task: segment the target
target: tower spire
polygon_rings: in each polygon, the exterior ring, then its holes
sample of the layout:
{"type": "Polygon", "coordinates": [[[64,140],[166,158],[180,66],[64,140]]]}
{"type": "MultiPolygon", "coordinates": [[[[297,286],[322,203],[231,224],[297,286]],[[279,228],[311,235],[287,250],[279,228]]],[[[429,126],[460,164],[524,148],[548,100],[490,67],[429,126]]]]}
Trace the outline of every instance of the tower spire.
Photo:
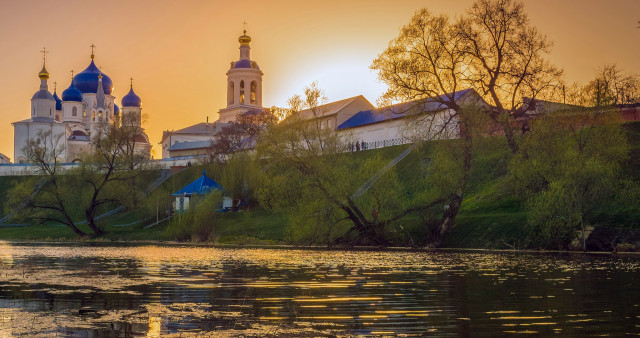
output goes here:
{"type": "Polygon", "coordinates": [[[38,75],[41,80],[45,80],[49,78],[49,74],[47,70],[46,69],[46,55],[48,52],[44,46],[42,51],[41,51],[43,55],[43,64],[42,69],[39,73],[38,75]]]}
{"type": "Polygon", "coordinates": [[[132,90],[133,83],[133,79],[131,76],[130,81],[130,87],[132,90]]]}

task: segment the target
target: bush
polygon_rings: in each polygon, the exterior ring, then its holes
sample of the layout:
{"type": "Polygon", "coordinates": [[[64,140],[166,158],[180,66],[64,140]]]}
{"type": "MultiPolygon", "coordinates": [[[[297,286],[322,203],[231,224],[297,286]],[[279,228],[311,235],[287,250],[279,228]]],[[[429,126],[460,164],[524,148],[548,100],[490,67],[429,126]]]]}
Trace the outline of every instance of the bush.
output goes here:
{"type": "Polygon", "coordinates": [[[188,211],[176,215],[172,220],[166,230],[171,238],[180,241],[192,241],[196,242],[203,241],[210,241],[214,240],[214,232],[217,215],[215,210],[219,209],[222,201],[222,195],[220,191],[215,191],[204,196],[201,200],[192,202],[188,211]]]}

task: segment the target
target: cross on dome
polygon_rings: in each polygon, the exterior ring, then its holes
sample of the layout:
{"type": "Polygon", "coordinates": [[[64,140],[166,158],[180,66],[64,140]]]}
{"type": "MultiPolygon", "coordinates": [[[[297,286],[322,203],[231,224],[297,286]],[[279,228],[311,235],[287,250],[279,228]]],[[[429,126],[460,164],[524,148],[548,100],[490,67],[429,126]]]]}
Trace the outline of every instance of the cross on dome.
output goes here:
{"type": "Polygon", "coordinates": [[[50,52],[46,50],[46,47],[43,47],[43,50],[41,52],[43,55],[43,65],[47,64],[46,63],[46,54],[50,52]]]}
{"type": "Polygon", "coordinates": [[[93,60],[94,56],[94,51],[95,45],[93,44],[90,46],[91,50],[91,57],[93,60]]]}

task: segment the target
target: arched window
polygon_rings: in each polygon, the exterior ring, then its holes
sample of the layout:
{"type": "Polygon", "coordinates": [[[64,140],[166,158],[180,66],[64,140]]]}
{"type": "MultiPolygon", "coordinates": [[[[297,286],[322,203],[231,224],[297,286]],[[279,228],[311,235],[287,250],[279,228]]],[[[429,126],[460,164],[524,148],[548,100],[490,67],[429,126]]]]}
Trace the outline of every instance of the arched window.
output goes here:
{"type": "Polygon", "coordinates": [[[52,109],[50,109],[50,117],[52,114],[52,109]]]}
{"type": "Polygon", "coordinates": [[[95,112],[96,111],[92,112],[92,121],[95,121],[96,115],[95,117],[95,112]]]}
{"type": "Polygon", "coordinates": [[[102,111],[99,111],[98,114],[98,120],[101,121],[102,121],[103,116],[102,115],[102,111]]]}
{"type": "Polygon", "coordinates": [[[33,113],[31,114],[35,116],[35,108],[33,108],[33,113]]]}
{"type": "Polygon", "coordinates": [[[231,105],[235,103],[234,100],[234,96],[235,94],[234,89],[234,85],[233,81],[230,81],[229,83],[228,96],[228,104],[231,105]]]}
{"type": "Polygon", "coordinates": [[[251,104],[255,104],[256,102],[256,87],[257,89],[256,81],[252,81],[251,83],[250,90],[250,100],[251,104]]]}
{"type": "Polygon", "coordinates": [[[77,116],[77,107],[73,107],[72,110],[72,116],[75,116],[73,117],[77,116]]]}
{"type": "Polygon", "coordinates": [[[243,104],[245,100],[244,89],[244,82],[243,79],[240,83],[240,104],[243,104]]]}

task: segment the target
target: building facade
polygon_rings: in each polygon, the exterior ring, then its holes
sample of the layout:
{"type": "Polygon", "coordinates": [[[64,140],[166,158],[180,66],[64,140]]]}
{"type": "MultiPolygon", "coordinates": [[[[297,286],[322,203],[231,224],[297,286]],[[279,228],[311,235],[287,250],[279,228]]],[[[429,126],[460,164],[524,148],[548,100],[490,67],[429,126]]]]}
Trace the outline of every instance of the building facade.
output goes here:
{"type": "Polygon", "coordinates": [[[240,53],[238,61],[232,61],[227,72],[227,106],[219,110],[219,119],[212,123],[207,122],[193,125],[178,130],[164,131],[160,144],[162,148],[162,158],[168,158],[203,155],[207,153],[211,143],[215,141],[217,133],[221,131],[224,126],[236,122],[239,116],[246,113],[263,110],[262,103],[262,78],[263,74],[256,61],[251,60],[250,53],[251,36],[246,35],[246,29],[238,39],[240,53]]]}
{"type": "Polygon", "coordinates": [[[130,91],[121,99],[122,109],[115,102],[115,96],[112,95],[113,85],[111,78],[102,72],[94,63],[95,56],[92,51],[90,65],[83,71],[71,77],[69,87],[63,91],[60,98],[55,89],[53,94],[49,92],[48,85],[49,73],[46,69],[46,61],[43,57],[43,67],[38,76],[40,80],[40,89],[32,96],[30,118],[12,123],[14,127],[14,163],[26,163],[28,157],[23,151],[30,140],[47,142],[46,146],[50,149],[57,149],[58,162],[73,162],[77,160],[83,155],[91,151],[91,137],[105,124],[111,124],[126,116],[132,121],[136,121],[141,132],[135,137],[136,149],[148,155],[151,147],[147,136],[140,126],[142,109],[141,100],[134,92],[132,81],[130,91]]]}

